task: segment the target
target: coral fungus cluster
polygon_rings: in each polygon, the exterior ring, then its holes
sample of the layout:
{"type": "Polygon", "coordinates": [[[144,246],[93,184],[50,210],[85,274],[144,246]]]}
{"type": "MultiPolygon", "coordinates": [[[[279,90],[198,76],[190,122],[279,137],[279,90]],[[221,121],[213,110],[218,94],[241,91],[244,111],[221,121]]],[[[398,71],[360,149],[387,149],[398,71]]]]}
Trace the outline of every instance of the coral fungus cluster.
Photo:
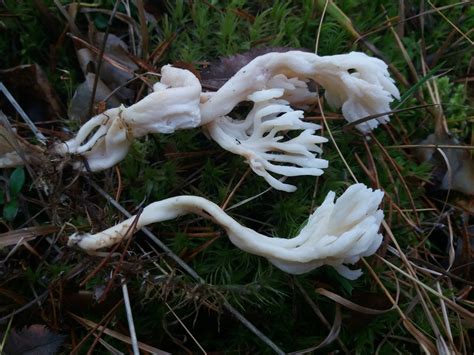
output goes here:
{"type": "MultiPolygon", "coordinates": [[[[355,125],[364,134],[390,119],[386,115],[394,98],[399,98],[399,93],[388,73],[386,63],[358,52],[324,57],[302,51],[290,51],[282,53],[269,53],[258,57],[243,67],[216,92],[204,92],[197,77],[189,71],[168,66],[162,67],[160,83],[155,84],[151,93],[132,106],[112,108],[92,118],[82,126],[73,139],[55,145],[52,150],[60,156],[79,156],[75,168],[97,171],[112,167],[125,157],[134,139],[150,133],[170,134],[177,130],[201,127],[206,134],[223,148],[244,158],[254,172],[264,178],[274,189],[291,192],[297,188],[274,176],[290,177],[303,175],[320,176],[328,165],[328,161],[321,158],[322,150],[320,145],[328,140],[316,134],[321,126],[304,121],[304,110],[317,102],[318,92],[310,89],[315,84],[324,88],[326,101],[335,108],[340,108],[346,121],[353,122],[373,115],[378,117],[355,125]],[[251,107],[243,120],[232,113],[243,102],[251,103],[251,107]]],[[[322,204],[310,217],[298,235],[292,238],[267,237],[241,225],[213,203],[203,198],[194,196],[177,196],[150,204],[140,214],[97,234],[74,234],[69,239],[69,244],[91,251],[117,243],[148,224],[173,219],[184,214],[193,213],[212,220],[224,228],[231,242],[244,251],[267,258],[275,266],[288,273],[301,274],[325,264],[334,266],[338,272],[350,279],[356,279],[362,272],[349,269],[346,265],[356,263],[361,257],[373,254],[381,244],[382,237],[378,232],[384,214],[378,207],[383,197],[383,191],[369,189],[361,183],[350,186],[334,203],[335,192],[330,192],[322,204]]],[[[9,157],[4,157],[4,164],[14,161],[9,157]]]]}

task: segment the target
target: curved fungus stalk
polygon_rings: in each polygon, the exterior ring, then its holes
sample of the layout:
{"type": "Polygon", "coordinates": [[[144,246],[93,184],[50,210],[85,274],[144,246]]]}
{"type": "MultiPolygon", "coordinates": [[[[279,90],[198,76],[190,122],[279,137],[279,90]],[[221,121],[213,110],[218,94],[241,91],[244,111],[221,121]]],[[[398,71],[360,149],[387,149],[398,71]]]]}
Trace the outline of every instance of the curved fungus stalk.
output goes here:
{"type": "Polygon", "coordinates": [[[173,219],[186,214],[193,213],[212,220],[225,229],[231,242],[243,251],[266,258],[279,269],[292,274],[303,274],[323,265],[331,265],[342,275],[349,279],[356,279],[363,273],[359,270],[351,270],[344,264],[354,264],[362,257],[372,255],[379,248],[383,238],[378,232],[383,216],[383,210],[377,209],[383,197],[383,191],[373,190],[362,184],[351,185],[334,203],[335,193],[330,191],[322,204],[309,218],[306,224],[294,238],[268,237],[242,225],[224,212],[220,207],[206,199],[195,196],[179,196],[170,198],[148,205],[139,216],[134,216],[104,231],[94,234],[75,234],[69,237],[69,246],[75,245],[87,251],[92,251],[113,245],[130,236],[141,228],[150,224],[173,219]]]}
{"type": "MultiPolygon", "coordinates": [[[[298,51],[290,51],[282,53],[269,53],[258,57],[242,68],[215,93],[211,95],[201,106],[201,114],[202,124],[210,123],[215,117],[227,115],[238,103],[243,101],[254,92],[266,89],[279,87],[285,89],[284,99],[295,105],[302,105],[314,102],[316,93],[311,93],[306,84],[310,79],[325,88],[325,96],[329,104],[335,108],[342,108],[342,113],[347,121],[352,122],[370,115],[374,115],[390,111],[390,104],[394,98],[399,99],[399,92],[389,74],[387,65],[379,59],[371,57],[361,52],[352,52],[347,54],[328,56],[319,56],[313,53],[298,51]]],[[[355,126],[364,133],[368,133],[380,123],[385,123],[389,121],[389,116],[385,115],[355,126]]]]}

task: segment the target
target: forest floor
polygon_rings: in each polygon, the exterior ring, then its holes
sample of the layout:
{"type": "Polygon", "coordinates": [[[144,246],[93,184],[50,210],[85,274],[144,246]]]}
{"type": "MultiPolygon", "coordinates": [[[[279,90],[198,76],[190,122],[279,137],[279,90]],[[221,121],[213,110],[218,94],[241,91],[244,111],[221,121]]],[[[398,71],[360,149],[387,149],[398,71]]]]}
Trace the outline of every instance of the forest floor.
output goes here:
{"type": "MultiPolygon", "coordinates": [[[[242,157],[224,151],[198,129],[182,130],[170,135],[154,134],[135,140],[126,158],[114,167],[98,173],[77,172],[69,159],[51,158],[47,163],[0,170],[0,353],[17,354],[33,349],[47,353],[131,353],[137,345],[142,353],[359,353],[474,353],[474,242],[474,129],[474,8],[469,1],[306,0],[298,2],[281,1],[116,1],[3,0],[0,9],[0,80],[5,88],[0,95],[0,152],[5,153],[12,141],[33,152],[41,148],[44,135],[47,147],[73,137],[82,123],[107,107],[132,104],[144,97],[165,63],[193,71],[208,90],[215,86],[205,77],[219,65],[225,79],[233,75],[215,61],[239,53],[248,61],[248,51],[293,48],[329,55],[360,51],[385,60],[402,97],[392,103],[391,123],[377,127],[367,138],[348,125],[340,112],[321,101],[305,114],[306,119],[321,124],[321,134],[330,140],[322,146],[329,166],[321,177],[294,177],[287,180],[299,188],[291,194],[273,189],[259,176],[253,173],[242,157]],[[347,280],[327,265],[299,277],[282,272],[266,260],[235,248],[218,225],[192,215],[150,226],[125,242],[91,255],[67,245],[67,236],[77,231],[103,231],[149,203],[178,195],[199,195],[219,205],[242,224],[266,235],[294,236],[330,190],[339,195],[356,180],[384,191],[385,222],[380,230],[385,239],[376,254],[357,262],[364,275],[354,281],[347,280]]],[[[239,66],[235,57],[228,57],[227,64],[239,66]]]]}

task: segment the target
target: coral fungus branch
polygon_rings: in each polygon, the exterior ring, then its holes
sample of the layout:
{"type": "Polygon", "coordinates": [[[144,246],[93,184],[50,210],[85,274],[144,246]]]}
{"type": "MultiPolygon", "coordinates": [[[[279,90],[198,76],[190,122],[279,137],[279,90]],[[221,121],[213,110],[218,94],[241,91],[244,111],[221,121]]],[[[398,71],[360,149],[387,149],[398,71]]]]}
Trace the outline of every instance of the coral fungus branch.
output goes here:
{"type": "Polygon", "coordinates": [[[334,203],[335,193],[330,192],[322,204],[310,217],[298,235],[292,238],[268,237],[241,225],[215,204],[201,197],[193,196],[179,196],[170,198],[148,205],[138,217],[134,216],[108,229],[96,234],[74,234],[69,239],[69,246],[76,245],[85,250],[91,251],[110,246],[121,241],[125,237],[131,235],[128,229],[133,228],[132,233],[147,225],[173,219],[186,214],[193,213],[214,221],[225,229],[231,242],[239,248],[249,253],[265,257],[278,268],[291,274],[302,274],[323,265],[332,265],[344,276],[352,280],[360,276],[360,270],[351,270],[343,264],[352,264],[358,261],[360,257],[372,255],[381,244],[382,237],[378,232],[384,214],[378,207],[383,197],[383,192],[371,189],[362,184],[351,185],[334,203]],[[137,224],[132,228],[132,222],[137,224]]]}

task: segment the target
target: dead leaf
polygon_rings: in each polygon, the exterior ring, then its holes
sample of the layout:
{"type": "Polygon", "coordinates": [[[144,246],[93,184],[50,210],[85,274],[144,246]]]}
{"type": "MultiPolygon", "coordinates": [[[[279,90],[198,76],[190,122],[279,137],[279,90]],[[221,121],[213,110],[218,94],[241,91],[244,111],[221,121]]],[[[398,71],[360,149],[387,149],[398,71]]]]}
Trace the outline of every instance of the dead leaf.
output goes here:
{"type": "MultiPolygon", "coordinates": [[[[43,325],[35,324],[18,331],[14,329],[7,335],[7,339],[3,350],[3,354],[8,355],[18,355],[25,354],[32,355],[50,355],[58,352],[65,339],[65,336],[53,332],[43,325]]],[[[1,336],[3,340],[3,333],[1,336]]]]}
{"type": "MultiPolygon", "coordinates": [[[[95,77],[94,73],[87,74],[85,82],[79,85],[71,101],[68,111],[68,115],[70,119],[85,122],[89,117],[89,110],[95,77]]],[[[108,98],[106,105],[107,108],[118,107],[121,103],[119,99],[113,95],[110,97],[111,91],[107,85],[103,83],[103,81],[99,79],[97,83],[95,94],[95,104],[96,104],[108,98]]]]}
{"type": "Polygon", "coordinates": [[[2,156],[8,153],[15,151],[15,146],[14,148],[13,142],[16,141],[16,137],[8,132],[8,130],[2,125],[0,125],[0,156],[2,156]]]}
{"type": "MultiPolygon", "coordinates": [[[[130,57],[126,43],[113,34],[108,34],[105,46],[95,93],[94,105],[100,102],[107,98],[106,107],[110,108],[119,106],[122,101],[130,99],[134,97],[134,91],[126,87],[127,83],[134,77],[134,72],[139,68],[130,57]]],[[[105,34],[101,32],[96,32],[92,35],[93,39],[93,45],[87,44],[87,47],[77,49],[77,56],[79,64],[86,78],[84,82],[78,86],[76,90],[68,110],[68,115],[70,119],[77,120],[84,123],[89,117],[89,111],[96,73],[98,69],[96,61],[98,57],[98,48],[102,48],[104,38],[105,34]]]]}
{"type": "Polygon", "coordinates": [[[24,159],[25,160],[31,163],[37,163],[42,161],[44,150],[38,145],[34,145],[17,135],[14,129],[9,124],[8,128],[4,126],[4,123],[9,121],[8,120],[1,110],[0,113],[0,165],[2,168],[15,167],[23,164],[24,159]]]}
{"type": "Polygon", "coordinates": [[[307,49],[286,47],[258,47],[246,52],[225,57],[223,57],[216,61],[212,62],[205,68],[201,72],[201,82],[203,86],[217,90],[244,66],[257,57],[272,52],[286,52],[294,50],[308,51],[307,49]]]}
{"type": "MultiPolygon", "coordinates": [[[[110,63],[103,61],[100,72],[100,79],[112,90],[122,87],[117,93],[117,94],[121,100],[133,98],[133,91],[124,87],[134,76],[133,72],[137,70],[138,66],[131,60],[129,55],[127,55],[128,49],[126,43],[116,36],[112,34],[108,34],[104,52],[107,56],[126,67],[130,70],[129,71],[125,71],[117,67],[110,63]]],[[[104,38],[104,33],[100,32],[97,32],[94,38],[94,42],[97,47],[101,49],[104,38]]]]}
{"type": "MultiPolygon", "coordinates": [[[[443,151],[443,155],[435,148],[420,148],[415,149],[415,154],[420,161],[433,163],[434,167],[433,176],[435,180],[435,185],[441,189],[445,190],[452,189],[470,195],[474,195],[474,160],[468,150],[464,149],[444,148],[437,148],[443,151]]],[[[420,142],[420,145],[451,145],[460,146],[462,145],[456,138],[450,137],[446,134],[439,133],[435,133],[430,135],[424,140],[420,142]]]]}
{"type": "Polygon", "coordinates": [[[49,121],[61,116],[64,110],[60,100],[40,66],[36,64],[29,64],[27,65],[22,65],[4,70],[0,70],[0,79],[16,99],[32,121],[49,121]]]}

